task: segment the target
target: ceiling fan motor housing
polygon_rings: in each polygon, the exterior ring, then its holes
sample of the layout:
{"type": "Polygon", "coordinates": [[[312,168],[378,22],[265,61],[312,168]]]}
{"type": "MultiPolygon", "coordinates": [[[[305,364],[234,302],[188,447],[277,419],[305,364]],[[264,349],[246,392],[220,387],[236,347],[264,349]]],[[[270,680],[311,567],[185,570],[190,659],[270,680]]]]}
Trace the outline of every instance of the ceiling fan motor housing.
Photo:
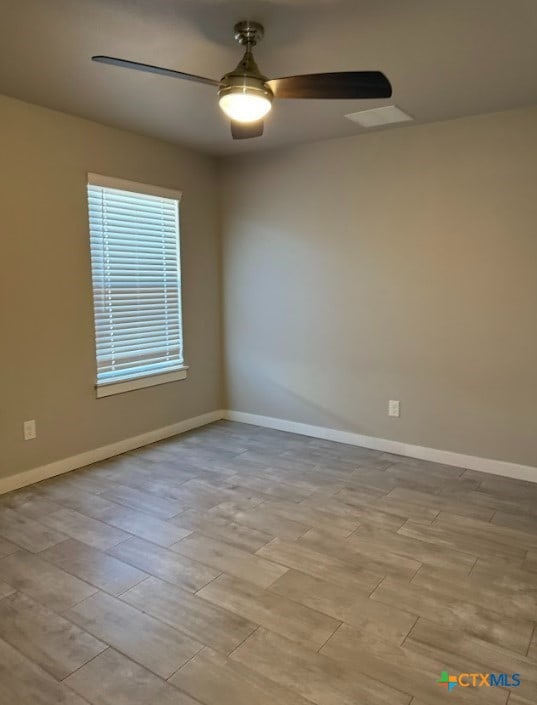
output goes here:
{"type": "Polygon", "coordinates": [[[263,79],[255,76],[250,76],[242,74],[237,74],[231,73],[225,75],[222,80],[221,85],[218,92],[219,98],[232,93],[244,93],[250,95],[257,94],[272,102],[274,95],[263,79]]]}

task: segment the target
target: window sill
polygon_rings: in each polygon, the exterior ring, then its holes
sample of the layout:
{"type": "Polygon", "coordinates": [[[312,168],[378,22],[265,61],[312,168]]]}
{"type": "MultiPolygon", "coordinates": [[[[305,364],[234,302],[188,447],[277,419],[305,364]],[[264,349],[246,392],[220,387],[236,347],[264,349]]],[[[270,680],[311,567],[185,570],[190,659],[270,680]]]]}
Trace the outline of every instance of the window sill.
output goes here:
{"type": "Polygon", "coordinates": [[[147,376],[121,382],[115,382],[106,384],[96,385],[96,397],[100,398],[144,388],[182,380],[187,377],[188,365],[170,372],[147,376]]]}

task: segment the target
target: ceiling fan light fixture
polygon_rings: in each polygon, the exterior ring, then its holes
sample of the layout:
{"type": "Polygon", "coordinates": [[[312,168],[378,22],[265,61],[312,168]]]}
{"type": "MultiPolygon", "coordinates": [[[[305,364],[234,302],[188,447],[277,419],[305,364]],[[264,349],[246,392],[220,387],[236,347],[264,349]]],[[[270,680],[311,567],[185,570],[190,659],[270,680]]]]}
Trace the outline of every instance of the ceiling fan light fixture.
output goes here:
{"type": "Polygon", "coordinates": [[[219,99],[219,105],[223,112],[231,119],[237,122],[244,123],[255,122],[266,116],[271,109],[271,102],[266,95],[239,90],[222,94],[219,99]]]}
{"type": "Polygon", "coordinates": [[[353,99],[373,100],[392,97],[392,85],[381,71],[345,71],[299,75],[270,79],[261,73],[253,56],[252,50],[264,36],[264,28],[259,22],[244,20],[237,23],[234,28],[235,40],[246,49],[236,68],[222,77],[220,81],[172,69],[106,55],[94,55],[92,61],[208,85],[218,88],[219,107],[230,120],[232,137],[239,140],[262,136],[264,131],[264,117],[271,111],[273,97],[291,99],[328,99],[332,100],[353,99]]]}
{"type": "Polygon", "coordinates": [[[219,105],[223,112],[232,120],[243,123],[255,122],[266,116],[271,109],[273,96],[272,92],[266,87],[262,81],[253,82],[244,77],[240,82],[231,82],[230,84],[222,86],[219,91],[219,105]]]}

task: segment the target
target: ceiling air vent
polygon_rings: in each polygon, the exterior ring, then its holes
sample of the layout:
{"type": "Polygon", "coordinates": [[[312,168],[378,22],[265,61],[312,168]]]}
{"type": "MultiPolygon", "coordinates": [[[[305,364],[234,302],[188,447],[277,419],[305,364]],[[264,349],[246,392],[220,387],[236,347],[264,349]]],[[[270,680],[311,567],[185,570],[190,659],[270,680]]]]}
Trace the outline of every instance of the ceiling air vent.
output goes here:
{"type": "Polygon", "coordinates": [[[403,122],[412,121],[414,118],[403,111],[395,105],[391,105],[357,112],[345,115],[346,118],[358,124],[363,127],[368,128],[403,122]]]}

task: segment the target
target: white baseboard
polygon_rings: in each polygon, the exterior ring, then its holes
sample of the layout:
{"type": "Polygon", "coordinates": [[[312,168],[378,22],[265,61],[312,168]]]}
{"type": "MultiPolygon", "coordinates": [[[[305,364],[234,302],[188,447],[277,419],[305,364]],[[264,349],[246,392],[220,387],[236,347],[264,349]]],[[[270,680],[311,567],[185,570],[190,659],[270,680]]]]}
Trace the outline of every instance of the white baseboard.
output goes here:
{"type": "Polygon", "coordinates": [[[182,433],[222,419],[255,425],[366,448],[449,465],[537,483],[537,467],[535,467],[430,448],[355,433],[253,414],[229,410],[217,410],[129,438],[4,478],[0,478],[0,495],[73,470],[182,433]]]}
{"type": "Polygon", "coordinates": [[[4,478],[0,478],[0,495],[73,470],[126,452],[222,419],[225,412],[221,410],[214,411],[132,437],[73,456],[4,478]]]}
{"type": "Polygon", "coordinates": [[[223,415],[227,420],[250,424],[347,444],[364,447],[370,449],[449,465],[537,483],[537,467],[528,466],[499,460],[490,459],[443,450],[408,444],[397,441],[362,435],[357,433],[311,425],[249,413],[227,410],[223,415]]]}

